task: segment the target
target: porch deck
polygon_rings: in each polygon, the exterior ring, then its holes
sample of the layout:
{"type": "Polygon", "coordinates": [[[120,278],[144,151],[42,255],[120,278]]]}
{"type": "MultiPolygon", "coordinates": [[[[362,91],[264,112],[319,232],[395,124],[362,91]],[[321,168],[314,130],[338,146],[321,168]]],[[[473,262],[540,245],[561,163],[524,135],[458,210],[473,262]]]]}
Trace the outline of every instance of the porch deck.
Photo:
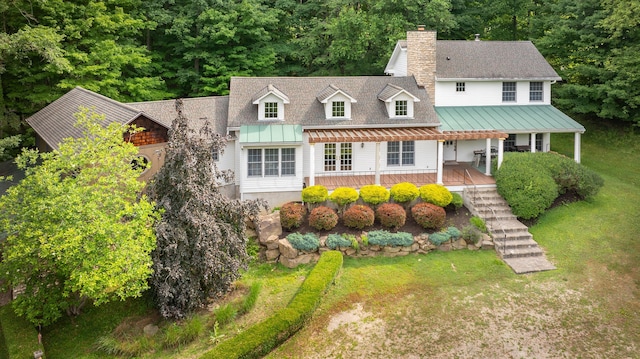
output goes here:
{"type": "MultiPolygon", "coordinates": [[[[455,164],[445,164],[443,168],[443,182],[445,186],[454,186],[495,184],[495,179],[491,176],[487,176],[469,163],[457,163],[455,164]]],[[[375,173],[369,171],[365,172],[342,173],[330,174],[323,174],[315,176],[315,184],[324,186],[329,190],[333,190],[339,187],[351,187],[357,189],[365,185],[370,185],[375,183],[375,173]]],[[[388,174],[382,173],[380,176],[380,184],[388,188],[399,182],[409,182],[414,184],[419,187],[426,184],[436,183],[436,173],[422,173],[407,171],[405,172],[388,174]]],[[[309,178],[305,177],[305,183],[309,184],[309,178]]]]}

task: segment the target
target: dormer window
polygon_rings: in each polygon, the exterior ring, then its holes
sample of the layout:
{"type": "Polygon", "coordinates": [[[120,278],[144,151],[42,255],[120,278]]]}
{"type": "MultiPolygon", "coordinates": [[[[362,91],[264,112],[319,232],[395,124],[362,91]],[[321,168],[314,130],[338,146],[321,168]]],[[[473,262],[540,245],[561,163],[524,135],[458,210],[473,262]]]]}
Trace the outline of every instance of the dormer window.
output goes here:
{"type": "Polygon", "coordinates": [[[351,118],[351,104],[357,102],[354,98],[336,86],[332,84],[321,91],[317,96],[318,101],[323,104],[325,111],[325,119],[336,119],[343,120],[351,118]]]}
{"type": "Polygon", "coordinates": [[[395,116],[398,117],[404,117],[408,116],[408,101],[406,100],[396,100],[395,103],[395,116]]]}
{"type": "Polygon", "coordinates": [[[385,102],[389,118],[404,119],[414,119],[414,104],[421,100],[402,88],[388,83],[378,96],[379,99],[385,102]]]}
{"type": "Polygon", "coordinates": [[[278,103],[276,102],[265,102],[264,105],[264,118],[267,119],[277,119],[278,117],[278,103]]]}
{"type": "Polygon", "coordinates": [[[257,93],[253,97],[253,104],[258,105],[258,120],[265,121],[271,121],[275,120],[280,121],[284,121],[284,105],[290,103],[289,98],[274,86],[270,84],[257,93]]]}

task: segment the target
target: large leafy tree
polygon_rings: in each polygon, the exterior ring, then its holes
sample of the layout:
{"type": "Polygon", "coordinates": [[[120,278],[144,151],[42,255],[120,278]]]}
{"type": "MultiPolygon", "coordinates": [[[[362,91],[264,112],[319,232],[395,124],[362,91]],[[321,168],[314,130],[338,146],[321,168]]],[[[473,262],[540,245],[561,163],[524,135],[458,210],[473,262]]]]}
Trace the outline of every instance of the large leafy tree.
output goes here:
{"type": "Polygon", "coordinates": [[[227,291],[245,266],[247,261],[245,227],[245,221],[258,213],[262,201],[241,201],[227,197],[220,191],[221,185],[232,179],[232,172],[218,170],[212,156],[214,151],[223,152],[225,139],[212,131],[207,122],[198,132],[189,128],[182,110],[181,100],[176,101],[178,115],[172,125],[165,163],[149,187],[150,196],[165,210],[156,228],[157,246],[152,255],[154,270],[151,282],[160,312],[164,317],[177,319],[204,305],[210,297],[227,291]]]}
{"type": "Polygon", "coordinates": [[[129,127],[114,123],[104,128],[100,123],[100,116],[85,109],[78,114],[78,125],[84,127],[84,136],[77,139],[67,139],[56,151],[45,153],[26,151],[18,157],[18,165],[26,171],[26,177],[0,198],[0,232],[7,236],[2,243],[2,261],[0,265],[0,276],[6,284],[23,292],[13,303],[16,313],[27,317],[33,324],[48,325],[65,313],[77,315],[88,300],[97,305],[114,300],[138,296],[148,287],[147,280],[151,273],[151,252],[155,247],[154,223],[158,217],[153,204],[139,194],[144,184],[137,180],[141,170],[130,164],[137,158],[137,149],[131,144],[123,141],[123,134],[129,127]]]}

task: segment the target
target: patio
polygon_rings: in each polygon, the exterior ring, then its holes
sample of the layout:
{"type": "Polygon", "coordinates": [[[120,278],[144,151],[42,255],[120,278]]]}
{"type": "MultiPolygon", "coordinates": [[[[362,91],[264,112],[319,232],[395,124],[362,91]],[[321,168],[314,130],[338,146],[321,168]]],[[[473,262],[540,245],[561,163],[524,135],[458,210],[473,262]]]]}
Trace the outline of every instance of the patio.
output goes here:
{"type": "MultiPolygon", "coordinates": [[[[487,176],[469,163],[444,164],[443,171],[443,185],[448,186],[480,185],[495,184],[495,179],[491,176],[487,176]]],[[[314,179],[316,185],[323,185],[329,190],[333,190],[339,187],[351,187],[357,189],[365,185],[375,184],[375,173],[372,171],[363,171],[361,172],[345,172],[317,174],[314,179]]],[[[436,183],[436,172],[429,173],[408,171],[393,171],[396,173],[380,173],[380,185],[389,188],[397,183],[404,182],[409,182],[414,184],[419,187],[426,184],[436,183]]],[[[309,184],[309,177],[305,177],[305,183],[309,184]]]]}

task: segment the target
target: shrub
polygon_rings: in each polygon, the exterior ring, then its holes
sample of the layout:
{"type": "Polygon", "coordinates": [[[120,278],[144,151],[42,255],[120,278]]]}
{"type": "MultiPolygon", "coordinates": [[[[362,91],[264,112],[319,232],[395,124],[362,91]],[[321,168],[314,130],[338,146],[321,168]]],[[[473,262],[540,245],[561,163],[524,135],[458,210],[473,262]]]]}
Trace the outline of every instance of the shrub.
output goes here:
{"type": "Polygon", "coordinates": [[[363,205],[354,205],[345,211],[342,218],[344,225],[350,228],[354,228],[361,229],[368,227],[374,224],[375,216],[374,211],[370,207],[363,205]]]}
{"type": "Polygon", "coordinates": [[[558,195],[558,186],[550,175],[549,171],[538,163],[532,161],[530,156],[523,156],[520,152],[507,155],[500,168],[495,175],[496,183],[499,194],[504,197],[511,207],[514,214],[518,217],[526,219],[535,218],[549,208],[558,195]]]}
{"type": "Polygon", "coordinates": [[[453,197],[451,193],[447,188],[442,185],[436,184],[428,184],[420,187],[419,190],[421,199],[425,202],[434,204],[441,207],[445,207],[452,201],[453,197]]]}
{"type": "Polygon", "coordinates": [[[368,236],[367,234],[362,234],[361,237],[362,243],[364,246],[368,246],[369,245],[369,241],[368,236]]]}
{"type": "Polygon", "coordinates": [[[401,227],[405,224],[406,218],[406,212],[403,207],[397,204],[393,203],[385,203],[376,209],[376,215],[381,225],[388,228],[397,229],[401,227]]]}
{"type": "Polygon", "coordinates": [[[338,216],[334,210],[328,207],[324,206],[319,206],[312,210],[309,216],[309,225],[314,228],[318,230],[328,230],[333,229],[337,225],[338,221],[338,216]]]}
{"type": "Polygon", "coordinates": [[[359,194],[354,188],[346,187],[339,187],[332,192],[329,196],[329,200],[335,203],[340,206],[344,206],[350,203],[354,202],[359,198],[359,194]]]}
{"type": "Polygon", "coordinates": [[[350,247],[353,243],[343,235],[335,234],[329,234],[327,238],[326,244],[328,248],[332,249],[336,249],[338,247],[350,247]]]}
{"type": "Polygon", "coordinates": [[[360,196],[364,202],[375,206],[381,203],[387,202],[390,198],[390,194],[388,190],[384,187],[379,185],[366,185],[360,188],[360,196]]]}
{"type": "Polygon", "coordinates": [[[303,189],[301,194],[303,202],[315,204],[317,203],[321,203],[327,200],[328,196],[328,192],[327,188],[321,185],[313,185],[315,186],[310,186],[303,189]]]}
{"type": "Polygon", "coordinates": [[[474,216],[469,219],[470,223],[479,230],[484,233],[488,233],[488,229],[487,229],[485,221],[481,218],[476,216],[474,216]]]}
{"type": "Polygon", "coordinates": [[[416,199],[419,195],[419,191],[416,185],[412,183],[406,182],[401,182],[391,187],[390,194],[391,198],[395,201],[401,203],[410,202],[416,199]]]}
{"type": "Polygon", "coordinates": [[[458,193],[456,192],[452,192],[452,199],[450,203],[447,207],[448,209],[452,207],[454,211],[456,211],[464,205],[464,201],[462,196],[458,193]]]}
{"type": "Polygon", "coordinates": [[[216,322],[223,326],[235,320],[238,314],[238,310],[230,304],[226,304],[221,306],[214,310],[214,314],[216,322]]]}
{"type": "Polygon", "coordinates": [[[410,246],[414,243],[414,239],[412,234],[407,232],[401,232],[393,233],[383,230],[378,230],[374,231],[368,232],[368,245],[391,246],[410,246]]]}
{"type": "Polygon", "coordinates": [[[317,250],[319,245],[319,240],[317,236],[313,233],[307,233],[303,235],[299,233],[290,233],[286,238],[295,249],[311,252],[317,250]]]}
{"type": "Polygon", "coordinates": [[[444,243],[450,240],[451,238],[450,234],[446,232],[438,232],[430,234],[428,238],[431,243],[437,246],[439,246],[444,243]]]}
{"type": "Polygon", "coordinates": [[[461,230],[462,235],[461,235],[464,240],[468,243],[472,244],[476,244],[480,241],[482,237],[482,233],[476,226],[472,225],[467,225],[461,230]]]}
{"type": "Polygon", "coordinates": [[[413,206],[411,210],[412,216],[416,222],[421,226],[426,229],[438,229],[445,225],[446,213],[443,208],[433,204],[432,203],[419,203],[413,206]]]}
{"type": "Polygon", "coordinates": [[[305,206],[300,203],[294,202],[288,202],[281,207],[280,212],[280,221],[283,228],[290,230],[300,227],[304,221],[307,211],[305,206]]]}
{"type": "Polygon", "coordinates": [[[342,267],[343,260],[342,253],[335,251],[327,251],[322,254],[318,262],[302,284],[296,294],[287,307],[277,312],[267,319],[243,331],[229,340],[223,342],[201,356],[202,359],[225,358],[258,358],[263,357],[299,330],[308,320],[318,305],[320,299],[330,284],[334,281],[337,274],[342,267]]]}
{"type": "Polygon", "coordinates": [[[447,234],[449,234],[450,238],[454,240],[456,240],[460,238],[462,234],[460,230],[455,227],[448,227],[446,231],[447,234]]]}

